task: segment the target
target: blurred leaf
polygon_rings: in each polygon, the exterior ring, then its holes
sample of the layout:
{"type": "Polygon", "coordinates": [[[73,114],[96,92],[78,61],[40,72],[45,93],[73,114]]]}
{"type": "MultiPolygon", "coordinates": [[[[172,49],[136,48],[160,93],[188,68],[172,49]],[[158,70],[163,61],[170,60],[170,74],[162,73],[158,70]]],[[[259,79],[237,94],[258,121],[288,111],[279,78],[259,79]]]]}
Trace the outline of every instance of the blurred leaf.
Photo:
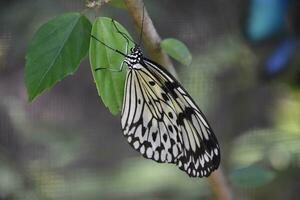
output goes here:
{"type": "MultiPolygon", "coordinates": [[[[121,72],[114,72],[109,69],[118,70],[119,70],[124,58],[125,57],[108,48],[95,39],[91,37],[90,48],[90,60],[92,71],[93,76],[96,84],[99,96],[101,96],[103,102],[109,109],[112,114],[117,114],[121,110],[123,99],[124,88],[126,73],[126,65],[121,72]],[[109,68],[106,69],[95,71],[95,69],[102,67],[109,68]]],[[[126,51],[126,40],[116,30],[110,18],[101,17],[97,18],[93,25],[92,30],[92,35],[106,44],[125,53],[126,51]]],[[[117,22],[115,22],[119,30],[129,35],[129,34],[125,28],[117,22]]],[[[128,47],[133,47],[131,42],[128,47]]]]}
{"type": "Polygon", "coordinates": [[[113,6],[116,6],[114,7],[125,9],[126,7],[125,2],[124,4],[124,0],[110,0],[109,3],[110,4],[113,6]]]}
{"type": "MultiPolygon", "coordinates": [[[[90,170],[76,170],[72,172],[70,172],[68,181],[66,187],[67,187],[67,191],[73,191],[71,192],[65,193],[65,199],[79,200],[86,199],[108,199],[104,197],[104,193],[106,192],[105,187],[107,184],[107,180],[105,176],[99,173],[93,172],[89,169],[90,170]]],[[[108,191],[112,188],[107,188],[108,191]]]]}
{"type": "Polygon", "coordinates": [[[40,191],[31,190],[25,189],[26,190],[22,190],[16,191],[16,195],[15,193],[16,198],[14,199],[19,200],[38,200],[45,199],[41,197],[40,191]]]}
{"type": "Polygon", "coordinates": [[[259,166],[255,166],[254,165],[247,167],[238,169],[232,172],[230,176],[230,179],[233,184],[238,187],[242,187],[255,188],[260,187],[272,181],[275,177],[275,173],[272,171],[259,166]]]}
{"type": "Polygon", "coordinates": [[[276,125],[279,129],[288,131],[293,132],[299,132],[300,128],[300,91],[296,90],[288,94],[290,95],[280,100],[277,108],[276,113],[274,116],[276,123],[276,125]]]}
{"type": "Polygon", "coordinates": [[[34,165],[36,166],[30,166],[30,174],[32,179],[35,183],[39,192],[39,196],[40,195],[44,197],[43,199],[60,199],[64,195],[66,190],[68,186],[67,182],[64,178],[59,171],[49,168],[49,164],[48,166],[38,166],[38,164],[34,165]]]}
{"type": "Polygon", "coordinates": [[[87,18],[79,13],[69,13],[54,18],[41,26],[34,36],[31,42],[26,56],[25,79],[29,101],[32,101],[35,97],[51,87],[66,76],[75,72],[77,69],[80,63],[85,57],[88,51],[91,25],[87,18]]]}
{"type": "Polygon", "coordinates": [[[152,194],[171,191],[170,194],[170,199],[194,199],[205,196],[206,197],[210,195],[206,181],[200,181],[197,178],[193,179],[189,178],[185,173],[181,171],[174,165],[159,164],[142,158],[138,158],[136,159],[129,159],[118,169],[115,177],[112,183],[113,187],[109,187],[114,189],[110,191],[114,195],[120,198],[126,197],[129,199],[135,199],[140,196],[147,196],[147,194],[152,194]]]}
{"type": "Polygon", "coordinates": [[[285,131],[274,129],[262,129],[258,130],[252,130],[245,133],[234,141],[232,152],[232,161],[237,167],[246,166],[262,161],[266,161],[270,163],[272,167],[276,169],[281,170],[289,166],[292,162],[296,164],[300,167],[300,163],[294,162],[293,161],[300,159],[300,132],[295,132],[285,131]]]}
{"type": "Polygon", "coordinates": [[[163,40],[160,45],[168,54],[169,55],[176,60],[186,66],[190,65],[192,60],[192,56],[189,50],[184,43],[176,39],[170,38],[163,40]]]}
{"type": "Polygon", "coordinates": [[[195,199],[201,197],[209,197],[211,194],[206,181],[199,181],[199,179],[191,179],[183,172],[179,170],[176,166],[170,165],[161,165],[145,159],[128,159],[127,161],[115,170],[115,173],[111,173],[112,168],[102,171],[104,169],[92,171],[90,168],[74,169],[69,170],[61,176],[57,170],[47,169],[47,165],[42,167],[37,163],[31,166],[30,170],[36,183],[39,186],[38,191],[50,199],[70,199],[74,200],[89,199],[139,199],[148,195],[164,192],[170,195],[171,199],[195,199]]]}
{"type": "Polygon", "coordinates": [[[20,174],[15,170],[14,170],[12,166],[9,166],[4,160],[0,162],[0,198],[1,200],[1,196],[5,196],[7,195],[14,194],[14,193],[22,188],[22,180],[20,174]]]}

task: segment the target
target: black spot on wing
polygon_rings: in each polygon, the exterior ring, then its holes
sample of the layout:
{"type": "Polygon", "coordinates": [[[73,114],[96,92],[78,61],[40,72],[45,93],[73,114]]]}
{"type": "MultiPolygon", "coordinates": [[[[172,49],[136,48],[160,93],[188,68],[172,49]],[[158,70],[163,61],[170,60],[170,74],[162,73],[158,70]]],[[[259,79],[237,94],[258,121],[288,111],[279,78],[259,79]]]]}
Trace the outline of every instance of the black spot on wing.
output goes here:
{"type": "Polygon", "coordinates": [[[159,132],[156,132],[152,133],[152,135],[153,141],[157,141],[156,140],[158,133],[159,132]]]}
{"type": "Polygon", "coordinates": [[[162,97],[164,101],[168,101],[169,99],[166,93],[161,93],[162,97]]]}
{"type": "Polygon", "coordinates": [[[166,142],[168,138],[167,134],[163,134],[163,138],[165,142],[166,142]]]}
{"type": "Polygon", "coordinates": [[[168,125],[168,128],[170,132],[173,132],[173,129],[171,125],[168,125]]]}
{"type": "Polygon", "coordinates": [[[155,82],[153,81],[149,81],[149,84],[152,86],[156,85],[155,84],[155,82]]]}
{"type": "Polygon", "coordinates": [[[164,83],[163,81],[162,90],[164,91],[173,98],[175,99],[179,97],[178,96],[176,92],[175,93],[175,89],[178,87],[178,83],[176,82],[165,81],[164,83]]]}

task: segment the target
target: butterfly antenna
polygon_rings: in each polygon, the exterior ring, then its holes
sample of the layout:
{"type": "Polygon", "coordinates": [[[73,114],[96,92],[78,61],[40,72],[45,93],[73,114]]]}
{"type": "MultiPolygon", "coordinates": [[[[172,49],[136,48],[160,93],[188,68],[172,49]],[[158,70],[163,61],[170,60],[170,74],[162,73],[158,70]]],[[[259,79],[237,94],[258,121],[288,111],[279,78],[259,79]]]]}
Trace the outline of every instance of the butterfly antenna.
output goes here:
{"type": "Polygon", "coordinates": [[[95,37],[94,35],[90,34],[91,37],[102,44],[103,45],[109,49],[122,55],[126,57],[128,56],[122,52],[118,50],[113,48],[106,44],[102,41],[95,37]]]}
{"type": "Polygon", "coordinates": [[[144,18],[145,6],[143,3],[142,17],[141,29],[140,32],[139,41],[138,45],[139,43],[139,47],[141,45],[142,37],[144,22],[144,18]]]}
{"type": "Polygon", "coordinates": [[[121,31],[120,31],[115,22],[116,21],[112,19],[112,23],[114,27],[121,36],[123,36],[123,38],[129,42],[130,41],[136,45],[137,45],[127,34],[121,31]]]}

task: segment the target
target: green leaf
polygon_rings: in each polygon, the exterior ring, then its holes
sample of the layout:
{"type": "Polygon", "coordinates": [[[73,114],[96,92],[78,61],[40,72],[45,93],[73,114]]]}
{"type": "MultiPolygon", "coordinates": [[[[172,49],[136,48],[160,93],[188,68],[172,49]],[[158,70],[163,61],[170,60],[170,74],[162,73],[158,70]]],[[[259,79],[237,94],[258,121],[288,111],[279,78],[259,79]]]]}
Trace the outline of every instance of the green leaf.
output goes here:
{"type": "Polygon", "coordinates": [[[123,9],[127,7],[126,6],[124,2],[124,0],[110,0],[109,3],[110,4],[115,7],[123,9]]]}
{"type": "Polygon", "coordinates": [[[192,60],[192,56],[189,50],[184,43],[176,39],[170,38],[166,39],[164,39],[160,44],[162,49],[164,49],[167,53],[169,55],[176,60],[186,66],[190,65],[192,60]]]}
{"type": "MultiPolygon", "coordinates": [[[[109,109],[112,114],[117,114],[121,110],[122,106],[126,73],[126,66],[125,63],[122,72],[114,72],[111,70],[119,70],[122,63],[124,59],[124,56],[119,54],[112,50],[106,47],[94,38],[91,38],[90,47],[90,60],[93,76],[95,81],[99,96],[101,96],[103,102],[109,109]],[[96,69],[104,67],[109,69],[94,70],[96,69]]],[[[93,25],[92,30],[92,35],[101,41],[113,48],[121,51],[126,53],[126,41],[122,35],[118,33],[113,24],[110,18],[101,17],[97,18],[93,25]]],[[[119,30],[123,32],[129,36],[129,34],[125,28],[117,22],[115,22],[119,30]]],[[[129,48],[133,47],[133,43],[129,43],[129,48]]]]}
{"type": "Polygon", "coordinates": [[[75,72],[81,62],[87,54],[89,46],[89,35],[91,28],[91,24],[87,18],[78,13],[69,13],[54,18],[41,26],[34,36],[31,42],[26,56],[25,79],[29,101],[32,101],[35,97],[51,87],[66,76],[75,72]]]}
{"type": "Polygon", "coordinates": [[[238,187],[242,187],[255,188],[260,187],[272,181],[275,177],[275,173],[272,171],[262,167],[253,165],[248,167],[238,169],[232,172],[230,176],[230,179],[233,184],[238,187]]]}

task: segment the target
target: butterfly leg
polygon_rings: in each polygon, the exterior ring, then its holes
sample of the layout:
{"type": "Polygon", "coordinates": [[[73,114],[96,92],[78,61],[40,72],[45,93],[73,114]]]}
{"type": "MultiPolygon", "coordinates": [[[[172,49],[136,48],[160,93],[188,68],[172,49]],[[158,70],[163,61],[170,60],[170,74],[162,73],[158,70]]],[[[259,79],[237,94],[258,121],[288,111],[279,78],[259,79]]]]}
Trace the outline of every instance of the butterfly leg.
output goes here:
{"type": "MultiPolygon", "coordinates": [[[[115,29],[116,27],[117,32],[123,36],[126,41],[125,48],[125,55],[129,54],[128,53],[128,48],[129,42],[128,38],[124,36],[124,35],[128,36],[126,34],[120,31],[119,30],[116,25],[113,19],[112,20],[112,24],[113,22],[115,29]]],[[[123,69],[124,65],[124,61],[123,60],[119,68],[120,69],[112,69],[109,67],[100,67],[95,69],[95,71],[102,70],[108,70],[112,72],[121,72],[123,69]]]]}
{"type": "Polygon", "coordinates": [[[124,65],[124,61],[123,61],[120,66],[119,69],[112,69],[109,67],[100,67],[95,69],[94,71],[103,70],[108,70],[112,72],[121,72],[123,69],[124,65]]]}

